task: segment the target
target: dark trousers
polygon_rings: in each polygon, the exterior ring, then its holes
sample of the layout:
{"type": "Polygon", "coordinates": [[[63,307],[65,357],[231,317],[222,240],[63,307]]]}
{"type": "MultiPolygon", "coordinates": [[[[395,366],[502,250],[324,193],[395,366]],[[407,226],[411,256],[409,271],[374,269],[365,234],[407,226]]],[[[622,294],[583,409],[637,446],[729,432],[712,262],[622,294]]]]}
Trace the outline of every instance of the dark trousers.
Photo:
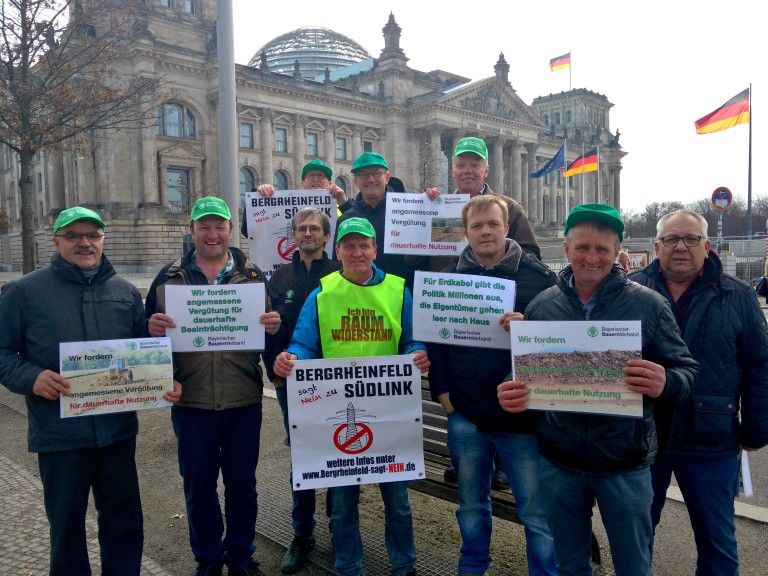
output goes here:
{"type": "Polygon", "coordinates": [[[138,576],[140,572],[143,543],[143,520],[135,460],[136,439],[133,437],[102,448],[90,448],[38,453],[38,462],[44,494],[44,503],[50,526],[50,576],[79,576],[91,574],[87,548],[85,524],[89,495],[92,488],[98,516],[98,536],[103,576],[138,576]]]}
{"type": "Polygon", "coordinates": [[[173,426],[178,440],[178,455],[180,472],[183,480],[192,551],[197,563],[217,568],[227,565],[231,570],[241,570],[251,562],[258,506],[255,475],[259,454],[260,431],[262,419],[262,404],[258,403],[249,406],[216,411],[176,406],[171,409],[173,426]],[[226,520],[226,536],[217,489],[220,471],[224,482],[224,516],[226,520]]]}

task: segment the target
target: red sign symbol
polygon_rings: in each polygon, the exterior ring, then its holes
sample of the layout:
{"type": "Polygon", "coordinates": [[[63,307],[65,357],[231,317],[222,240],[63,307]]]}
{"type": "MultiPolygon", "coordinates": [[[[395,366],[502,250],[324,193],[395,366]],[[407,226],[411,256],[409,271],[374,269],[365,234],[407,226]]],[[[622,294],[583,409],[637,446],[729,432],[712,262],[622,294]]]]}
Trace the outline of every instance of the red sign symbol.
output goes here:
{"type": "Polygon", "coordinates": [[[334,445],[341,451],[347,454],[358,454],[364,452],[369,449],[373,441],[373,435],[370,427],[362,423],[355,423],[353,426],[357,431],[348,437],[348,424],[344,424],[338,427],[334,433],[334,445]]]}
{"type": "Polygon", "coordinates": [[[286,261],[291,261],[292,254],[297,248],[295,243],[294,243],[286,237],[282,237],[279,241],[277,249],[278,249],[278,253],[281,258],[286,261]]]}

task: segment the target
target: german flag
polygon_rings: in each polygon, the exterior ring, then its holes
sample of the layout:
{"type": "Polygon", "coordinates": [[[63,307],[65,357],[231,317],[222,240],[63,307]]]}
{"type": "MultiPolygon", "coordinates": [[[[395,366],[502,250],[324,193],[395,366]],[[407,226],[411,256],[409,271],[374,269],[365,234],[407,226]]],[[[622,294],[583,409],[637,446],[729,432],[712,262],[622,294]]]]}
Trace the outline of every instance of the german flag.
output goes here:
{"type": "Polygon", "coordinates": [[[570,177],[578,174],[590,172],[599,170],[598,169],[599,162],[597,149],[595,148],[584,154],[569,164],[567,168],[564,171],[564,177],[570,177]]]}
{"type": "Polygon", "coordinates": [[[570,68],[570,52],[565,54],[557,57],[550,60],[550,70],[553,71],[568,69],[570,68]]]}
{"type": "Polygon", "coordinates": [[[726,130],[740,124],[748,124],[750,120],[750,106],[749,89],[745,89],[716,110],[694,122],[697,134],[706,134],[726,130]]]}

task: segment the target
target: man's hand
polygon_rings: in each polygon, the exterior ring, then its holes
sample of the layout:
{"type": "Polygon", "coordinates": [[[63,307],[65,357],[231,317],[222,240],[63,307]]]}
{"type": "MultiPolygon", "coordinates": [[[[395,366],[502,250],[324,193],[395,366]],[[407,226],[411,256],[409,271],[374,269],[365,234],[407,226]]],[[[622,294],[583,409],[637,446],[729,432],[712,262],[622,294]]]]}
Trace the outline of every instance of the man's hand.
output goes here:
{"type": "Polygon", "coordinates": [[[327,188],[330,194],[336,201],[339,207],[347,201],[347,197],[343,189],[336,185],[332,183],[327,188]]]}
{"type": "Polygon", "coordinates": [[[425,193],[429,199],[429,200],[433,201],[440,195],[440,191],[438,188],[434,187],[430,187],[425,190],[425,193]]]}
{"type": "Polygon", "coordinates": [[[502,408],[506,411],[512,413],[519,413],[527,410],[528,391],[522,381],[503,381],[497,388],[497,397],[502,408]]]}
{"type": "Polygon", "coordinates": [[[274,186],[270,184],[261,184],[256,189],[264,198],[269,198],[273,196],[275,191],[274,186]]]}
{"type": "Polygon", "coordinates": [[[297,359],[297,355],[283,351],[276,358],[273,366],[275,375],[285,378],[287,378],[291,372],[293,367],[293,360],[297,359]]]}
{"type": "Polygon", "coordinates": [[[275,311],[271,311],[261,315],[260,318],[260,323],[265,326],[265,332],[270,335],[273,335],[277,333],[280,327],[281,323],[281,318],[279,313],[275,311]]]}
{"type": "Polygon", "coordinates": [[[166,336],[166,328],[175,328],[176,326],[171,317],[163,313],[155,313],[150,318],[148,324],[148,331],[150,336],[155,337],[162,337],[166,336]]]}
{"type": "Polygon", "coordinates": [[[56,400],[62,395],[66,396],[69,395],[70,384],[66,378],[59,374],[50,370],[45,370],[38,375],[34,383],[32,393],[48,400],[56,400]]]}
{"type": "Polygon", "coordinates": [[[510,321],[516,321],[523,320],[524,318],[523,314],[518,312],[506,312],[501,316],[499,320],[499,324],[503,325],[505,331],[509,332],[510,329],[509,326],[510,321]]]}
{"type": "Polygon", "coordinates": [[[455,410],[450,400],[449,393],[445,392],[438,396],[438,400],[447,415],[451,413],[455,410]]]}
{"type": "Polygon", "coordinates": [[[426,351],[422,350],[417,350],[410,353],[414,356],[414,363],[421,373],[426,373],[431,363],[427,355],[426,351]]]}
{"type": "Polygon", "coordinates": [[[162,398],[166,401],[175,404],[181,399],[182,393],[182,385],[178,380],[173,380],[173,390],[164,392],[162,398]]]}
{"type": "Polygon", "coordinates": [[[626,376],[625,381],[628,385],[629,390],[646,395],[652,398],[658,398],[663,392],[666,382],[666,376],[665,367],[647,360],[637,359],[632,359],[628,361],[626,366],[622,369],[626,376]]]}

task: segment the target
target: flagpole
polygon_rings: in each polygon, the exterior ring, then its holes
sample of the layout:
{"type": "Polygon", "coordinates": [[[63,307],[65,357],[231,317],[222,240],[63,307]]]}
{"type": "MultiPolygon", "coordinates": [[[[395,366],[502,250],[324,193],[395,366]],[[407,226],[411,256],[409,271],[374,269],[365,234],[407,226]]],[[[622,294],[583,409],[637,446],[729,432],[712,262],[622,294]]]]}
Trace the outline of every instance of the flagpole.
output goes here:
{"type": "Polygon", "coordinates": [[[600,148],[598,143],[597,150],[597,191],[596,198],[598,204],[602,203],[601,193],[600,178],[600,148]]]}
{"type": "MultiPolygon", "coordinates": [[[[580,192],[581,200],[581,204],[585,204],[585,179],[583,165],[581,167],[581,194],[580,192]]],[[[584,144],[582,141],[581,150],[581,157],[583,158],[585,153],[584,148],[584,144]]],[[[583,164],[583,159],[582,162],[583,164]]]]}
{"type": "Polygon", "coordinates": [[[572,89],[572,67],[573,69],[572,62],[572,53],[570,48],[568,53],[569,55],[569,93],[572,89]]]}
{"type": "Polygon", "coordinates": [[[748,238],[752,238],[752,182],[751,178],[752,172],[752,124],[753,108],[751,102],[751,97],[752,85],[750,82],[749,89],[749,135],[748,158],[748,196],[747,219],[747,234],[748,238]]]}
{"type": "MultiPolygon", "coordinates": [[[[565,210],[563,217],[563,225],[567,217],[570,209],[569,202],[569,194],[568,179],[569,178],[565,177],[565,196],[564,200],[565,210]]],[[[564,169],[568,170],[567,169],[568,164],[567,153],[567,138],[564,138],[564,161],[565,165],[564,169]]],[[[560,172],[563,174],[565,172],[560,172]]]]}

